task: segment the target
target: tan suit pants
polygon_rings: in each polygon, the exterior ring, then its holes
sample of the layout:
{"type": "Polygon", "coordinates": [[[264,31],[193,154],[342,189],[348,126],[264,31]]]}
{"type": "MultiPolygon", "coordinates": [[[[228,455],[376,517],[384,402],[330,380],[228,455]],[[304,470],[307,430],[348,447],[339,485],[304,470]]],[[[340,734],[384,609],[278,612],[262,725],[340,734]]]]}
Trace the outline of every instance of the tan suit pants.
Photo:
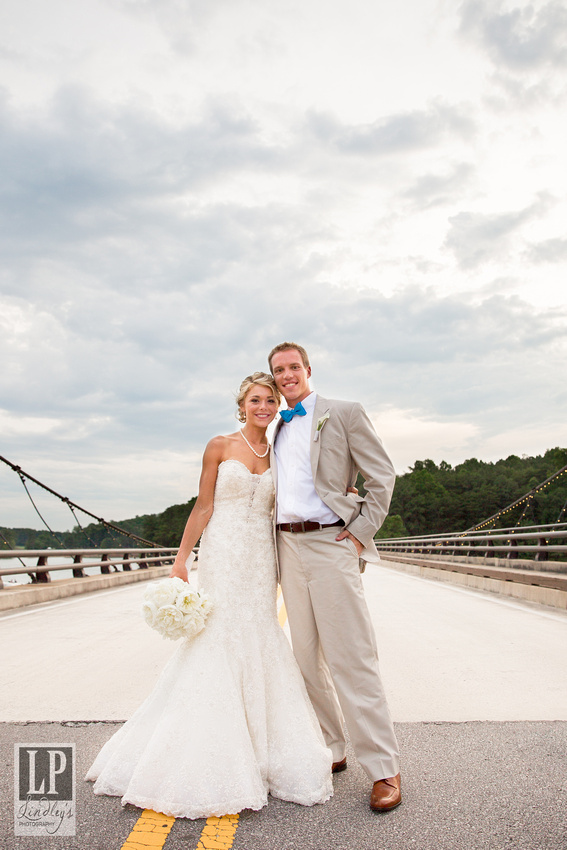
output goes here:
{"type": "Polygon", "coordinates": [[[343,716],[357,758],[372,782],[399,773],[399,750],[380,676],[375,637],[364,595],[357,554],[353,542],[348,540],[336,541],[337,527],[305,533],[277,532],[277,545],[282,587],[288,616],[294,652],[327,744],[333,752],[333,761],[340,761],[345,755],[343,716]]]}

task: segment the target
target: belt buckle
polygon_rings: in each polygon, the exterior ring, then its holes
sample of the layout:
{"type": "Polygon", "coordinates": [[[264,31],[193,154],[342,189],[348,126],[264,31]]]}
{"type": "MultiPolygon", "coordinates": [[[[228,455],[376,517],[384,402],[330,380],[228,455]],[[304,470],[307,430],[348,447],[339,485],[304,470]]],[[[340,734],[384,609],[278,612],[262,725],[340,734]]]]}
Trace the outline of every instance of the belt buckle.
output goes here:
{"type": "Polygon", "coordinates": [[[293,533],[300,533],[305,532],[305,525],[304,521],[297,521],[290,523],[290,531],[293,533]],[[296,530],[294,528],[294,526],[299,526],[301,527],[296,530]]]}

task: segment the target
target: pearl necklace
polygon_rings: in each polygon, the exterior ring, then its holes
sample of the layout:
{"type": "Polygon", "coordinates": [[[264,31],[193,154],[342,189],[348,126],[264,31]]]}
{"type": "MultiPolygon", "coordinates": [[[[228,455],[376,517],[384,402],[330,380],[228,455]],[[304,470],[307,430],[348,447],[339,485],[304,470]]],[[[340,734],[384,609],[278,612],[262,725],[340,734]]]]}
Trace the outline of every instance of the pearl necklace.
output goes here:
{"type": "Polygon", "coordinates": [[[265,458],[270,450],[270,446],[268,442],[266,450],[263,454],[259,454],[253,447],[247,439],[242,430],[239,431],[241,435],[252,452],[259,458],[265,458]]]}

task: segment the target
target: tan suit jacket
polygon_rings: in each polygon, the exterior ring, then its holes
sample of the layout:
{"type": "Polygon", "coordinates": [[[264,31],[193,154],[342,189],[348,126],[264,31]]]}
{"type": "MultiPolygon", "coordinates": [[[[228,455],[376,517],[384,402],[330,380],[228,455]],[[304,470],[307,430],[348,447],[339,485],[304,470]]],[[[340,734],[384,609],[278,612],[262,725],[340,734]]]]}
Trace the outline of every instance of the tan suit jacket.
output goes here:
{"type": "MultiPolygon", "coordinates": [[[[343,520],[347,529],[365,546],[360,558],[370,562],[378,562],[379,558],[373,542],[374,535],[386,518],[395,482],[395,470],[363,407],[358,403],[336,400],[329,400],[317,395],[311,432],[311,465],[315,489],[321,500],[343,520]],[[354,485],[359,471],[365,479],[366,497],[346,493],[347,488],[354,485]]],[[[273,448],[269,459],[277,495],[277,462],[273,448]]],[[[283,421],[279,420],[274,434],[273,445],[283,421]]]]}

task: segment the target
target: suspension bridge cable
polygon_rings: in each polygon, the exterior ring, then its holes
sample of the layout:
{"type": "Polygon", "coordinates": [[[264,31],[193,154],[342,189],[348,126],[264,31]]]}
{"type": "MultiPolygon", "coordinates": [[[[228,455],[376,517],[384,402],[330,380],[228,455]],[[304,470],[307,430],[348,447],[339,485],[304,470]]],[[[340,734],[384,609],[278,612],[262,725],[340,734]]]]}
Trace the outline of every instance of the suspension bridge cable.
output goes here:
{"type": "Polygon", "coordinates": [[[52,528],[49,525],[42,515],[34,501],[30,493],[25,480],[24,474],[19,469],[18,474],[26,492],[36,512],[41,520],[45,526],[55,539],[55,540],[59,542],[64,549],[65,547],[64,542],[52,528]]]}
{"type": "Polygon", "coordinates": [[[522,521],[526,515],[530,507],[533,509],[533,494],[530,493],[529,497],[527,498],[526,503],[521,515],[517,521],[514,527],[520,527],[522,521]]]}
{"type": "Polygon", "coordinates": [[[82,526],[76,514],[74,509],[67,499],[66,501],[67,505],[69,508],[78,526],[81,531],[85,536],[89,543],[95,548],[97,548],[97,544],[93,541],[87,532],[82,526]]]}
{"type": "MultiPolygon", "coordinates": [[[[14,548],[5,537],[2,532],[1,530],[0,533],[0,537],[6,546],[12,551],[14,551],[14,548]]],[[[20,562],[22,566],[27,568],[27,566],[24,562],[19,556],[15,556],[20,562]]]]}
{"type": "Polygon", "coordinates": [[[55,496],[70,507],[73,507],[96,520],[99,523],[112,530],[132,539],[153,547],[160,547],[159,543],[149,541],[110,522],[75,503],[70,500],[27,473],[18,466],[12,463],[1,455],[0,460],[7,465],[18,474],[33,504],[33,501],[24,482],[24,477],[30,481],[32,481],[43,489],[55,496]]]}
{"type": "Polygon", "coordinates": [[[532,500],[535,494],[547,487],[551,482],[567,473],[567,464],[551,476],[533,488],[527,493],[490,517],[474,526],[467,529],[462,533],[463,536],[470,532],[483,528],[490,523],[494,523],[498,519],[515,507],[527,501],[527,504],[524,513],[529,505],[530,500],[532,500]]]}

